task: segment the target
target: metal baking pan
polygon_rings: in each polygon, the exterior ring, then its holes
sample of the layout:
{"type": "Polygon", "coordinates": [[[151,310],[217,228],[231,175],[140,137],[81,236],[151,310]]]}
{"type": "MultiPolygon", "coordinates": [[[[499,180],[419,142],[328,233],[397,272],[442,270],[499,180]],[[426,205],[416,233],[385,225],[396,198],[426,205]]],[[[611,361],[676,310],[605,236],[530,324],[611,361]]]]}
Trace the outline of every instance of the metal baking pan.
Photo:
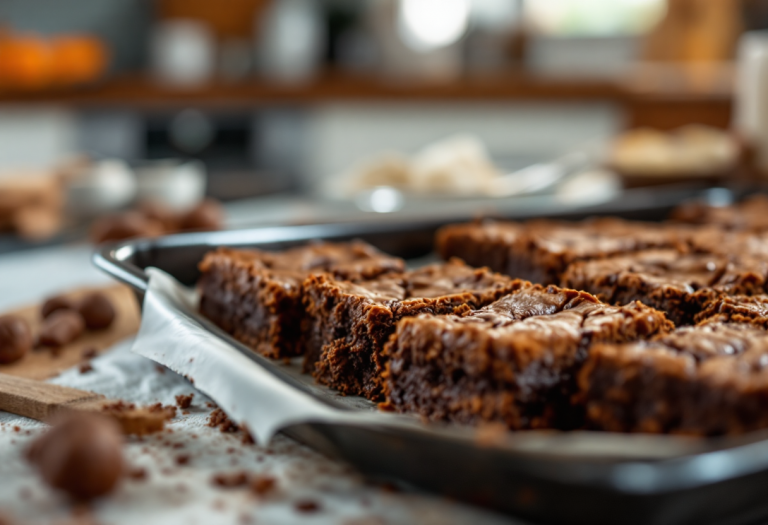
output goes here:
{"type": "MultiPolygon", "coordinates": [[[[344,460],[369,476],[398,481],[419,489],[435,492],[538,522],[591,524],[752,523],[768,517],[768,433],[757,433],[737,438],[701,439],[684,452],[654,455],[654,444],[683,438],[590,433],[510,433],[510,442],[489,445],[472,438],[474,430],[459,427],[431,425],[398,428],[388,426],[303,423],[283,429],[286,434],[327,455],[344,460]],[[612,443],[651,451],[634,457],[608,452],[612,443]],[[592,453],[564,453],[578,443],[591,443],[592,453]]],[[[148,288],[147,266],[160,268],[184,283],[193,284],[197,277],[197,264],[207,250],[219,246],[278,249],[315,239],[338,240],[361,238],[394,255],[410,259],[426,257],[431,251],[434,231],[443,224],[468,218],[448,216],[421,221],[393,221],[271,227],[246,230],[187,234],[120,243],[98,248],[93,263],[116,279],[130,285],[140,297],[148,288]]],[[[637,219],[659,220],[684,199],[708,197],[705,191],[683,190],[675,192],[626,192],[622,199],[593,208],[544,210],[546,216],[575,219],[606,214],[637,219]]],[[[286,372],[283,366],[255,354],[201,318],[199,325],[252,359],[253,365],[295,389],[341,411],[350,411],[349,403],[340,403],[286,372]]],[[[531,218],[533,214],[508,216],[512,219],[531,218]]]]}

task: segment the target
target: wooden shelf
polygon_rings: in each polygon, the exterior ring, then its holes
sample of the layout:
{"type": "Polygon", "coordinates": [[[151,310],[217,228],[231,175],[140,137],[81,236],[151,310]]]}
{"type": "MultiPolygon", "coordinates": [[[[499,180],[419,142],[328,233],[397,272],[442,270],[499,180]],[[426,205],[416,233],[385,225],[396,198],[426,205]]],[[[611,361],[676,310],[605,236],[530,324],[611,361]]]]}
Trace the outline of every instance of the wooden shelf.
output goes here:
{"type": "Polygon", "coordinates": [[[619,102],[656,99],[664,101],[711,101],[717,103],[727,103],[731,97],[730,78],[721,76],[708,80],[705,76],[689,77],[680,67],[672,69],[639,69],[631,75],[613,79],[580,78],[560,76],[546,76],[523,72],[468,77],[446,83],[437,83],[388,80],[372,76],[358,76],[329,73],[310,83],[293,86],[277,84],[255,79],[234,83],[216,81],[201,87],[181,88],[161,85],[146,76],[137,75],[113,78],[96,85],[68,90],[36,92],[20,92],[0,91],[0,104],[53,104],[77,106],[124,106],[142,108],[163,108],[194,105],[204,107],[236,108],[286,104],[316,104],[343,101],[473,101],[556,100],[613,100],[619,102]]]}

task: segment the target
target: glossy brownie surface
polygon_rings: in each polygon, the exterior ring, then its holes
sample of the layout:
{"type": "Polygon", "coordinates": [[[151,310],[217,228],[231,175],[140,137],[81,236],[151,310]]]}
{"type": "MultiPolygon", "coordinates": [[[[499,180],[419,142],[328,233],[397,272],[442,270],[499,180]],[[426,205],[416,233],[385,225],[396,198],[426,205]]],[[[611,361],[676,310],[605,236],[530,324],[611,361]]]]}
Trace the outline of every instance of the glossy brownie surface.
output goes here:
{"type": "Polygon", "coordinates": [[[738,434],[768,426],[768,413],[764,410],[768,399],[768,331],[746,324],[710,323],[697,326],[679,328],[673,332],[649,341],[623,345],[599,345],[593,348],[579,376],[579,400],[584,403],[588,429],[624,432],[674,433],[700,435],[738,434]]]}
{"type": "Polygon", "coordinates": [[[433,420],[446,420],[469,424],[500,421],[512,429],[539,428],[573,428],[579,425],[579,409],[571,406],[570,397],[574,389],[574,377],[592,345],[598,342],[625,342],[649,337],[672,329],[672,325],[662,313],[637,303],[618,308],[602,304],[590,294],[551,286],[534,285],[522,287],[489,306],[457,316],[422,315],[401,321],[386,350],[388,365],[385,381],[388,406],[402,412],[414,412],[433,420]]]}
{"type": "Polygon", "coordinates": [[[279,252],[270,252],[259,250],[236,250],[220,248],[207,254],[200,265],[202,275],[198,285],[201,294],[200,311],[221,328],[261,354],[275,358],[299,356],[304,352],[303,333],[305,323],[302,282],[310,275],[316,273],[327,273],[346,279],[367,279],[391,272],[398,272],[404,270],[404,260],[384,254],[366,243],[356,241],[348,243],[315,243],[279,252]]]}
{"type": "Polygon", "coordinates": [[[598,259],[614,255],[627,254],[651,248],[676,248],[686,250],[694,238],[702,236],[700,229],[684,226],[650,223],[631,222],[618,219],[605,218],[578,222],[532,221],[527,223],[499,222],[490,221],[446,226],[437,233],[436,250],[445,258],[453,256],[458,257],[475,266],[488,266],[494,270],[511,276],[545,284],[558,284],[568,265],[577,261],[598,259]]]}
{"type": "Polygon", "coordinates": [[[375,279],[356,282],[344,281],[328,275],[311,276],[305,283],[305,304],[310,325],[305,370],[312,373],[318,381],[334,388],[345,394],[360,395],[376,400],[381,397],[380,373],[383,368],[381,351],[399,319],[423,313],[448,314],[456,311],[482,307],[496,300],[511,291],[531,284],[521,281],[516,281],[483,268],[475,270],[456,259],[446,263],[431,265],[403,273],[382,275],[375,279]]]}

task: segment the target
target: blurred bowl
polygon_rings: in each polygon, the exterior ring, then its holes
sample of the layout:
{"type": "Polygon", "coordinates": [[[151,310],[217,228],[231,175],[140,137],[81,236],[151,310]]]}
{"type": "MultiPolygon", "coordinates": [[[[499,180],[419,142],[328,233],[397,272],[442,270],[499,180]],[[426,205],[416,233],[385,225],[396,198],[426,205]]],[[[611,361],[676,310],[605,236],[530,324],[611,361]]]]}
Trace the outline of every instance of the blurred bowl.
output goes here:
{"type": "Polygon", "coordinates": [[[175,210],[186,210],[192,208],[204,198],[207,178],[205,165],[199,161],[185,161],[173,159],[167,159],[143,164],[135,168],[138,186],[137,198],[140,203],[161,203],[175,210]]]}
{"type": "Polygon", "coordinates": [[[137,186],[134,174],[130,167],[122,160],[114,159],[107,159],[88,163],[83,165],[82,170],[67,178],[67,209],[70,214],[77,216],[91,216],[114,210],[128,205],[136,196],[137,186]]]}

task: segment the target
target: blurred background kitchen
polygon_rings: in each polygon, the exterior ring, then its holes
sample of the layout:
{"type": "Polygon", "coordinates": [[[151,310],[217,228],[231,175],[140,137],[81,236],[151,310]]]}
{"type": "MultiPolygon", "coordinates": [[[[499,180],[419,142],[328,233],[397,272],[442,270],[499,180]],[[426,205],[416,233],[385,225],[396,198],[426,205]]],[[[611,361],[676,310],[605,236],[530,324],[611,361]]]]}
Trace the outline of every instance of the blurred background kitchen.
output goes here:
{"type": "Polygon", "coordinates": [[[1,0],[0,5],[0,252],[88,239],[96,241],[189,230],[269,224],[364,220],[445,213],[503,214],[505,209],[609,201],[626,188],[687,184],[718,186],[759,183],[768,173],[768,31],[768,0],[321,0],[1,0]]]}

